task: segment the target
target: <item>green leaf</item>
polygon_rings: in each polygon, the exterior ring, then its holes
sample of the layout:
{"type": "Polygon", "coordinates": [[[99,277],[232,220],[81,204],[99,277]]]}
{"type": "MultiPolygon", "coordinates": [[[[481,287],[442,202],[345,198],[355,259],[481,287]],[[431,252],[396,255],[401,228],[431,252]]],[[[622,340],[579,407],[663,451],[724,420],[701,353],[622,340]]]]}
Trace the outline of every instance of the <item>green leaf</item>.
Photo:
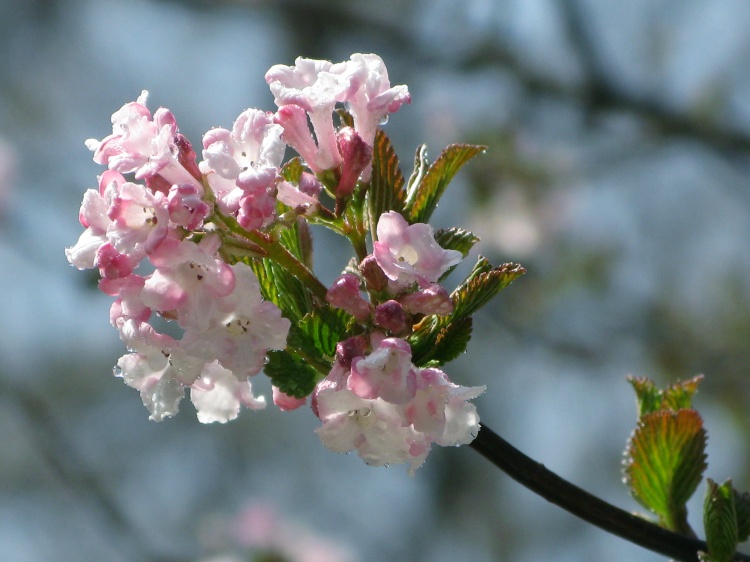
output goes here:
{"type": "Polygon", "coordinates": [[[293,183],[298,184],[304,170],[304,166],[300,157],[299,156],[291,159],[281,167],[280,174],[286,181],[293,183]]]}
{"type": "Polygon", "coordinates": [[[326,307],[307,314],[290,330],[289,345],[295,348],[302,350],[308,355],[314,356],[330,363],[335,354],[337,343],[345,338],[348,322],[352,317],[340,310],[326,307]]]}
{"type": "Polygon", "coordinates": [[[472,335],[473,322],[471,317],[452,322],[438,332],[435,340],[435,344],[426,360],[441,365],[453,360],[465,352],[472,335]]]}
{"type": "Polygon", "coordinates": [[[454,290],[451,296],[454,303],[454,310],[450,319],[458,319],[467,317],[475,312],[516,279],[527,272],[520,264],[507,263],[486,271],[484,257],[480,259],[472,272],[462,284],[454,290]]]}
{"type": "Polygon", "coordinates": [[[692,407],[692,398],[703,378],[702,374],[685,381],[677,381],[663,391],[657,388],[652,381],[644,377],[627,377],[635,391],[638,403],[639,416],[663,409],[678,410],[684,408],[688,409],[692,407]]]}
{"type": "Polygon", "coordinates": [[[700,415],[693,409],[681,409],[676,412],[671,410],[661,410],[648,413],[640,417],[638,424],[628,444],[624,469],[625,480],[636,500],[658,516],[661,524],[671,530],[683,533],[691,533],[687,520],[686,503],[700,482],[706,466],[706,433],[700,415]]]}
{"type": "Polygon", "coordinates": [[[269,351],[267,355],[268,361],[264,368],[264,372],[271,380],[274,385],[287,395],[298,398],[302,398],[308,395],[313,391],[320,376],[317,370],[309,365],[306,361],[285,351],[269,351]]]}
{"type": "Polygon", "coordinates": [[[428,363],[442,364],[456,357],[465,350],[471,335],[471,323],[466,322],[476,311],[515,279],[526,272],[519,264],[506,263],[494,269],[485,258],[481,257],[467,278],[451,295],[454,305],[454,312],[446,316],[431,315],[424,318],[414,329],[408,340],[412,348],[412,359],[415,365],[421,366],[428,363]]]}
{"type": "Polygon", "coordinates": [[[309,268],[312,269],[312,237],[310,231],[308,222],[300,216],[297,219],[281,228],[277,229],[279,243],[287,249],[293,255],[309,268]]]}
{"type": "Polygon", "coordinates": [[[745,542],[750,536],[750,494],[746,493],[740,493],[735,490],[734,493],[734,500],[737,518],[737,526],[738,542],[745,542]]]}
{"type": "Polygon", "coordinates": [[[419,183],[410,189],[414,196],[407,199],[406,206],[408,213],[407,219],[410,224],[421,222],[428,222],[440,199],[451,180],[466,162],[486,149],[486,147],[466,144],[454,144],[448,146],[426,172],[419,183]]]}
{"type": "Polygon", "coordinates": [[[481,239],[469,231],[455,227],[445,229],[441,229],[435,232],[435,238],[438,244],[444,249],[456,250],[459,251],[466,257],[473,246],[481,239]]]}
{"type": "Polygon", "coordinates": [[[378,218],[384,213],[392,210],[403,213],[406,196],[404,185],[405,181],[399,166],[399,162],[390,140],[381,129],[377,129],[373,150],[372,173],[368,192],[370,221],[372,233],[376,232],[378,218]]]}
{"type": "Polygon", "coordinates": [[[730,479],[720,486],[711,479],[707,479],[707,489],[704,504],[704,527],[710,556],[717,562],[729,562],[734,556],[738,540],[738,529],[734,498],[735,494],[730,479]]]}
{"type": "Polygon", "coordinates": [[[296,323],[313,308],[311,297],[301,282],[284,268],[273,261],[265,258],[261,260],[253,260],[249,263],[259,281],[261,292],[265,300],[271,301],[281,309],[283,316],[296,323]]]}
{"type": "Polygon", "coordinates": [[[686,381],[678,381],[669,386],[664,392],[663,401],[663,407],[675,410],[692,408],[692,399],[703,379],[703,375],[698,375],[686,381]]]}

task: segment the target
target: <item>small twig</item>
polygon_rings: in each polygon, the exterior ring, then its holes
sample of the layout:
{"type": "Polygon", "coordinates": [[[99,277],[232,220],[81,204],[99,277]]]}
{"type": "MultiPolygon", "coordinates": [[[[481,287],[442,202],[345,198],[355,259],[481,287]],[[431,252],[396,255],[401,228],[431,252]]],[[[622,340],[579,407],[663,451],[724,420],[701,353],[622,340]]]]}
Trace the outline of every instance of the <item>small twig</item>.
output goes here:
{"type": "MultiPolygon", "coordinates": [[[[698,562],[698,551],[707,552],[708,548],[705,542],[670,531],[633,514],[612,505],[558,476],[514,447],[487,427],[483,426],[471,446],[516,481],[547,500],[588,522],[644,548],[684,562],[698,562]]],[[[738,552],[733,560],[742,561],[750,561],[750,556],[738,552]]]]}

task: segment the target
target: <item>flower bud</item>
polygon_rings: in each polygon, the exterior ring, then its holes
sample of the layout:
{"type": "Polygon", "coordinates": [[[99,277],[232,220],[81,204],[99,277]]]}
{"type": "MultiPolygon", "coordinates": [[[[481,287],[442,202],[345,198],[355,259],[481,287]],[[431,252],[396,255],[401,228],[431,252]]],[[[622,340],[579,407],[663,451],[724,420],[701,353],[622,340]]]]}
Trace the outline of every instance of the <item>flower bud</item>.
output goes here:
{"type": "Polygon", "coordinates": [[[337,361],[344,369],[349,370],[352,362],[355,358],[364,356],[368,348],[368,341],[366,337],[360,335],[349,338],[338,343],[336,347],[336,357],[337,361]]]}
{"type": "Polygon", "coordinates": [[[367,255],[359,265],[359,270],[365,279],[368,289],[377,292],[384,290],[388,285],[388,279],[378,264],[374,256],[372,255],[367,255]]]}
{"type": "Polygon", "coordinates": [[[364,321],[368,319],[370,315],[370,304],[361,296],[358,277],[350,273],[345,273],[337,278],[329,289],[326,295],[326,301],[336,308],[340,308],[353,316],[360,321],[364,321]]]}
{"type": "Polygon", "coordinates": [[[345,127],[340,130],[338,134],[338,145],[343,161],[341,168],[341,176],[336,191],[337,198],[342,199],[349,197],[352,193],[361,174],[370,163],[372,158],[372,148],[366,144],[359,134],[349,127],[345,127]]]}
{"type": "Polygon", "coordinates": [[[426,288],[401,296],[398,300],[406,311],[413,314],[434,314],[443,316],[453,312],[453,303],[446,289],[437,283],[433,283],[426,288]]]}
{"type": "Polygon", "coordinates": [[[397,335],[405,332],[408,327],[406,313],[399,302],[394,300],[390,300],[377,306],[375,311],[374,318],[375,324],[392,332],[397,335]]]}

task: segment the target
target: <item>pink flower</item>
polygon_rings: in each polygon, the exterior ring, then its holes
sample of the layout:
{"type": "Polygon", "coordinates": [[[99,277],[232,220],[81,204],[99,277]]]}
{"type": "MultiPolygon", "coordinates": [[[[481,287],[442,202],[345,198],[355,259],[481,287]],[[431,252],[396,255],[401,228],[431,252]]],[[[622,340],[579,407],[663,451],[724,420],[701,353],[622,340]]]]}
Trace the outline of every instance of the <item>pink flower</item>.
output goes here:
{"type": "Polygon", "coordinates": [[[65,250],[66,257],[70,263],[79,269],[92,269],[97,266],[97,254],[102,245],[108,242],[107,232],[111,223],[108,212],[110,206],[119,192],[120,186],[125,183],[125,179],[120,173],[108,170],[99,177],[99,190],[89,189],[85,192],[79,212],[79,221],[85,229],[74,246],[65,250]]]}
{"type": "Polygon", "coordinates": [[[168,201],[162,192],[154,193],[148,190],[142,185],[126,182],[120,186],[117,194],[113,199],[107,213],[111,221],[107,230],[107,237],[117,251],[131,256],[139,261],[148,254],[152,253],[155,249],[165,238],[169,230],[169,213],[167,207],[168,201]]]}
{"type": "Polygon", "coordinates": [[[190,241],[167,238],[149,258],[157,269],[146,281],[142,295],[143,302],[152,309],[173,314],[183,328],[191,327],[203,330],[208,328],[217,297],[226,296],[232,292],[235,282],[232,269],[224,262],[214,256],[215,244],[219,242],[218,238],[207,236],[202,241],[200,245],[190,241]]]}
{"type": "Polygon", "coordinates": [[[369,465],[378,466],[407,462],[409,458],[409,445],[415,434],[412,428],[403,426],[400,408],[381,399],[367,400],[346,389],[336,391],[331,389],[320,391],[317,397],[317,406],[322,425],[316,432],[325,446],[335,452],[341,453],[356,450],[359,456],[369,465]]]}
{"type": "Polygon", "coordinates": [[[189,230],[195,230],[202,226],[204,220],[211,212],[211,206],[203,198],[203,188],[192,184],[175,184],[170,188],[168,198],[168,205],[169,217],[172,222],[189,230]]]}
{"type": "Polygon", "coordinates": [[[246,184],[254,184],[254,178],[262,176],[261,184],[267,184],[267,173],[269,169],[275,174],[283,159],[286,144],[281,140],[283,128],[273,122],[273,114],[256,109],[248,109],[241,113],[235,121],[231,132],[222,128],[211,129],[203,136],[204,158],[202,169],[204,173],[214,172],[223,178],[246,184]]]}
{"type": "Polygon", "coordinates": [[[343,161],[341,168],[341,176],[336,191],[337,198],[345,198],[351,195],[363,171],[370,167],[372,158],[372,141],[369,145],[363,139],[355,130],[349,127],[343,127],[337,135],[339,148],[343,161]]]}
{"type": "Polygon", "coordinates": [[[286,345],[286,339],[291,322],[281,316],[281,312],[273,303],[262,300],[257,279],[249,266],[241,262],[231,267],[235,281],[233,291],[222,298],[216,298],[202,311],[203,317],[201,322],[182,323],[186,328],[181,347],[192,355],[202,357],[209,361],[218,360],[221,366],[232,371],[237,379],[244,380],[262,371],[268,349],[283,349],[286,345]]]}
{"type": "Polygon", "coordinates": [[[328,376],[318,384],[313,394],[312,408],[323,424],[316,432],[325,446],[337,452],[356,451],[366,463],[378,466],[393,463],[408,463],[412,474],[426,459],[433,443],[443,446],[466,444],[473,440],[479,430],[479,419],[474,406],[468,402],[483,392],[486,387],[463,387],[452,383],[444,372],[435,368],[420,369],[411,364],[411,350],[405,341],[395,338],[373,339],[374,350],[369,356],[352,359],[350,371],[337,360],[328,376]]]}
{"type": "Polygon", "coordinates": [[[318,165],[318,159],[319,148],[309,128],[307,113],[302,107],[292,104],[287,104],[280,107],[275,116],[275,122],[284,128],[283,140],[296,151],[315,174],[327,170],[326,166],[332,166],[334,159],[326,156],[321,156],[320,160],[322,164],[318,165]]]}
{"type": "Polygon", "coordinates": [[[135,172],[136,179],[150,178],[158,174],[170,183],[196,183],[197,181],[180,162],[180,150],[176,142],[178,131],[175,118],[169,110],[161,108],[152,116],[145,104],[149,93],[144,90],[135,102],[128,103],[112,115],[113,133],[100,141],[91,138],[86,141],[86,146],[94,152],[94,161],[122,173],[135,172]]]}
{"type": "Polygon", "coordinates": [[[390,280],[397,282],[398,287],[405,288],[415,282],[424,288],[437,281],[444,272],[461,261],[462,255],[460,251],[443,249],[436,243],[431,225],[420,223],[409,225],[399,213],[391,211],[381,215],[377,227],[377,240],[374,244],[374,255],[379,266],[390,280]]]}
{"type": "Polygon", "coordinates": [[[414,397],[415,392],[416,376],[411,363],[411,349],[406,341],[398,338],[386,338],[366,357],[352,361],[351,373],[347,382],[347,388],[353,391],[358,397],[370,399],[380,398],[395,404],[404,404],[414,397]]]}
{"type": "Polygon", "coordinates": [[[306,157],[306,163],[316,172],[337,167],[341,162],[333,121],[333,111],[337,102],[344,102],[352,92],[352,86],[345,62],[334,64],[330,62],[299,57],[295,62],[295,66],[275,65],[266,73],[266,81],[275,97],[275,102],[280,109],[289,106],[299,106],[309,114],[317,142],[317,149],[312,159],[309,141],[302,131],[298,114],[282,112],[279,119],[285,130],[289,129],[291,133],[288,142],[299,142],[306,157]]]}
{"type": "Polygon", "coordinates": [[[221,128],[215,128],[206,133],[203,138],[204,160],[200,166],[201,171],[208,176],[209,183],[216,194],[220,209],[227,214],[237,214],[240,224],[247,229],[252,230],[267,225],[274,218],[275,202],[272,191],[284,155],[286,144],[281,140],[282,126],[273,123],[273,115],[256,109],[248,109],[239,115],[235,121],[231,132],[221,128]]]}
{"type": "Polygon", "coordinates": [[[373,317],[374,323],[379,327],[389,331],[396,335],[401,334],[407,330],[410,325],[408,321],[407,316],[403,308],[399,302],[395,300],[389,300],[376,307],[373,317]]]}
{"type": "Polygon", "coordinates": [[[335,131],[332,120],[332,113],[337,103],[345,103],[354,120],[354,130],[365,146],[373,147],[377,126],[405,103],[410,103],[410,96],[406,85],[391,87],[384,63],[377,55],[356,53],[348,61],[334,64],[328,61],[297,58],[294,67],[275,65],[265,75],[279,109],[276,120],[283,126],[285,139],[303,158],[309,167],[316,173],[338,167],[344,162],[340,197],[345,197],[351,190],[362,172],[365,180],[369,180],[370,168],[369,157],[357,148],[357,157],[346,163],[348,149],[340,145],[341,137],[335,131]],[[315,135],[313,140],[302,111],[308,113],[315,135]]]}
{"type": "Polygon", "coordinates": [[[192,386],[190,392],[191,400],[197,410],[197,416],[200,423],[226,422],[235,419],[238,415],[242,404],[254,410],[265,408],[266,403],[264,397],[255,397],[252,393],[251,383],[247,380],[241,381],[236,378],[231,371],[222,367],[219,363],[215,361],[207,364],[203,369],[200,377],[192,386]]]}
{"type": "Polygon", "coordinates": [[[378,55],[357,53],[352,55],[347,63],[349,73],[357,78],[351,81],[359,86],[347,96],[347,107],[354,120],[354,128],[367,145],[373,145],[377,127],[386,119],[389,113],[394,113],[405,103],[410,103],[411,99],[407,86],[403,85],[391,87],[387,70],[383,61],[378,55]]]}
{"type": "Polygon", "coordinates": [[[126,320],[119,326],[122,339],[129,348],[136,351],[120,358],[114,372],[122,378],[127,385],[139,390],[144,405],[150,413],[150,420],[159,421],[176,414],[184,394],[184,388],[173,368],[169,359],[172,349],[178,346],[177,342],[168,336],[156,333],[149,324],[126,320]]]}
{"type": "Polygon", "coordinates": [[[319,202],[317,198],[309,195],[291,183],[286,181],[281,181],[277,187],[277,194],[276,198],[282,203],[294,209],[298,214],[313,215],[319,207],[319,202]]]}
{"type": "Polygon", "coordinates": [[[105,293],[118,297],[110,308],[110,322],[114,328],[119,329],[123,322],[127,320],[134,320],[137,322],[147,322],[151,315],[151,309],[144,304],[141,298],[141,293],[145,282],[145,278],[136,274],[132,274],[127,277],[113,281],[110,281],[104,289],[105,293]]]}

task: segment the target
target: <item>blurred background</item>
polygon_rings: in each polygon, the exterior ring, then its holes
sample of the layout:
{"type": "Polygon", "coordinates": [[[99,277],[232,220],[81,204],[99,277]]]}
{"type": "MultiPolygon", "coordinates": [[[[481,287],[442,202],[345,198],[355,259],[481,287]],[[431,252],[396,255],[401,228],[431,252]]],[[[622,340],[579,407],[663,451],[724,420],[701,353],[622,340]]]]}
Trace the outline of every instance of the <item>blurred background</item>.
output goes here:
{"type": "MultiPolygon", "coordinates": [[[[476,402],[483,422],[552,470],[620,507],[639,510],[621,482],[621,452],[636,420],[635,403],[626,375],[649,376],[661,385],[705,373],[696,403],[710,434],[708,477],[749,490],[750,348],[750,3],[728,0],[464,0],[228,1],[214,0],[0,0],[0,483],[0,559],[10,561],[198,561],[244,551],[237,530],[261,507],[334,544],[345,561],[656,561],[662,558],[591,527],[523,489],[469,448],[435,449],[413,479],[403,466],[368,468],[354,455],[335,455],[320,446],[310,410],[248,412],[226,425],[200,425],[187,401],[178,417],[151,423],[137,393],[110,374],[123,348],[108,321],[110,299],[96,291],[96,277],[69,267],[62,250],[74,244],[81,230],[76,217],[83,193],[101,171],[82,142],[110,133],[110,114],[148,88],[150,108],[169,107],[194,146],[211,126],[228,127],[246,107],[276,108],[262,76],[275,63],[292,64],[297,55],[340,61],[355,52],[376,52],[386,61],[392,84],[408,84],[414,102],[390,118],[387,128],[408,175],[417,143],[427,142],[432,159],[451,141],[488,144],[487,154],[472,161],[456,179],[435,215],[435,225],[466,227],[482,237],[475,250],[496,263],[520,261],[529,271],[478,315],[468,354],[445,368],[456,383],[489,387],[476,402]]],[[[317,248],[317,272],[328,282],[338,274],[343,259],[322,241],[317,248]]],[[[700,533],[701,486],[692,505],[691,520],[700,533]]],[[[338,560],[331,551],[318,560],[338,560]]]]}

